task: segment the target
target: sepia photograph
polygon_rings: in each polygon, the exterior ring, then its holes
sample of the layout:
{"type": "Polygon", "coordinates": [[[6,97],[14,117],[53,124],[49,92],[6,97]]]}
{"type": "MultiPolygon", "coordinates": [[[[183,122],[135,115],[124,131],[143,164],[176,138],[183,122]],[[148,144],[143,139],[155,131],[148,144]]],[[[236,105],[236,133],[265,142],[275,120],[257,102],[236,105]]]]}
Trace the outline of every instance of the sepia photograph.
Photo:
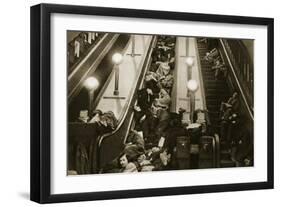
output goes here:
{"type": "Polygon", "coordinates": [[[221,168],[254,167],[254,150],[254,43],[254,39],[244,39],[184,36],[96,32],[98,31],[76,31],[66,30],[67,42],[67,139],[67,176],[90,174],[119,173],[144,173],[148,172],[221,168]]]}
{"type": "Polygon", "coordinates": [[[263,189],[272,189],[274,185],[273,120],[273,56],[274,58],[273,18],[197,13],[177,12],[68,5],[40,4],[31,8],[31,68],[31,162],[31,200],[42,203],[97,200],[176,195],[263,189]]]}

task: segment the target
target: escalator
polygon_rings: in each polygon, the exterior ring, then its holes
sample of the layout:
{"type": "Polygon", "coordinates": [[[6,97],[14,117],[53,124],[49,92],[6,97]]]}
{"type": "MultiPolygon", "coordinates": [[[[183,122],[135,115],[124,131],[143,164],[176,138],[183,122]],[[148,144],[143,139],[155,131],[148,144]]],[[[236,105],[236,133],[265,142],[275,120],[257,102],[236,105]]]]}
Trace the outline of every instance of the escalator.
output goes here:
{"type": "Polygon", "coordinates": [[[125,112],[123,116],[119,122],[118,127],[114,131],[107,134],[101,136],[97,139],[96,146],[96,152],[95,154],[96,158],[93,163],[94,169],[94,173],[98,173],[103,167],[118,156],[122,151],[127,137],[130,130],[133,126],[134,122],[133,118],[134,116],[134,105],[136,104],[137,100],[136,92],[143,87],[144,79],[146,73],[150,65],[151,61],[151,55],[156,41],[156,37],[153,37],[152,41],[150,42],[149,49],[144,60],[141,72],[137,81],[136,85],[134,89],[130,95],[130,98],[127,103],[125,112]]]}
{"type": "Polygon", "coordinates": [[[83,85],[83,81],[88,77],[93,76],[97,79],[99,83],[99,87],[95,91],[96,96],[98,95],[106,82],[109,76],[113,69],[114,65],[111,59],[112,55],[116,52],[124,50],[129,41],[130,35],[124,34],[106,34],[103,41],[101,43],[91,55],[87,56],[87,58],[82,65],[68,76],[68,120],[71,122],[75,121],[79,116],[79,111],[88,109],[88,93],[87,89],[83,85]]]}
{"type": "MultiPolygon", "coordinates": [[[[174,138],[179,140],[175,149],[176,154],[182,150],[186,153],[182,165],[175,169],[186,169],[222,167],[234,167],[238,165],[232,159],[229,144],[226,139],[221,134],[220,103],[227,101],[234,91],[239,91],[241,106],[238,113],[243,117],[243,124],[245,129],[250,129],[249,136],[253,137],[253,115],[249,109],[249,104],[243,95],[243,90],[240,90],[239,83],[236,79],[228,53],[223,41],[218,40],[218,49],[221,57],[229,70],[228,76],[224,79],[215,80],[215,73],[211,68],[211,64],[203,59],[206,53],[209,49],[207,44],[197,41],[199,68],[201,71],[206,101],[206,105],[203,107],[207,109],[206,121],[207,119],[207,131],[196,137],[196,144],[191,134],[182,134],[174,138]]],[[[73,156],[69,158],[70,167],[67,169],[76,169],[81,167],[79,174],[87,174],[100,173],[105,166],[120,155],[123,150],[127,140],[126,140],[131,130],[135,128],[134,111],[134,107],[137,102],[136,92],[143,87],[146,72],[151,68],[153,50],[157,42],[157,35],[149,40],[146,51],[140,65],[136,68],[141,68],[135,77],[135,81],[132,87],[129,91],[129,95],[125,97],[122,112],[119,113],[117,129],[102,135],[97,129],[95,124],[70,123],[68,133],[72,136],[69,141],[77,144],[69,144],[72,146],[78,144],[78,154],[72,151],[76,149],[69,148],[73,156]],[[88,154],[88,158],[84,158],[84,154],[88,154]],[[82,145],[87,146],[87,150],[84,146],[84,149],[82,145]],[[84,164],[79,165],[79,162],[84,164]]],[[[97,105],[98,107],[104,104],[104,100],[109,99],[116,99],[116,97],[110,97],[104,94],[97,100],[103,100],[97,105]]],[[[108,101],[109,106],[106,110],[113,110],[113,102],[108,101]]],[[[136,64],[134,57],[129,57],[130,62],[136,64]]],[[[103,84],[103,88],[107,88],[108,84],[103,84]]],[[[112,94],[112,90],[108,91],[112,94]]]]}
{"type": "Polygon", "coordinates": [[[92,165],[92,153],[95,139],[99,136],[100,132],[96,130],[95,124],[92,124],[77,122],[79,116],[79,112],[82,110],[88,109],[88,92],[83,86],[83,82],[87,77],[92,76],[96,77],[101,85],[96,90],[96,96],[100,93],[104,85],[113,69],[114,66],[111,60],[112,55],[116,52],[123,51],[129,43],[130,35],[124,34],[106,34],[100,44],[91,54],[86,56],[87,58],[81,61],[83,64],[68,76],[68,149],[68,170],[74,170],[81,174],[91,173],[92,165]]]}
{"type": "Polygon", "coordinates": [[[68,52],[68,62],[67,66],[68,70],[67,71],[68,75],[74,74],[72,73],[79,68],[79,65],[89,58],[87,58],[92,52],[97,53],[96,51],[97,51],[101,49],[101,45],[108,44],[110,39],[111,39],[112,35],[108,33],[83,32],[73,31],[69,31],[67,32],[68,52]]]}
{"type": "MultiPolygon", "coordinates": [[[[178,140],[175,149],[173,157],[174,157],[172,169],[176,169],[209,168],[213,168],[217,166],[217,162],[216,157],[218,143],[217,139],[213,136],[204,136],[196,137],[195,140],[200,139],[194,142],[194,137],[185,135],[174,137],[174,139],[178,140]],[[198,153],[193,151],[194,147],[196,152],[197,150],[197,143],[198,141],[198,153]]],[[[126,143],[126,139],[131,129],[134,129],[135,125],[134,112],[133,108],[137,101],[135,95],[131,101],[130,101],[128,109],[125,116],[116,130],[113,132],[100,137],[97,141],[97,147],[96,152],[97,161],[94,165],[96,166],[96,173],[97,173],[118,156],[123,150],[126,143]]],[[[150,58],[152,51],[152,47],[146,61],[146,65],[143,76],[148,69],[151,61],[150,58]]],[[[140,78],[138,84],[138,89],[143,88],[144,77],[141,80],[140,78]]],[[[177,66],[175,66],[174,76],[176,74],[176,70],[177,66]]]]}
{"type": "MultiPolygon", "coordinates": [[[[226,102],[231,95],[229,88],[225,79],[221,80],[215,80],[215,71],[211,69],[212,65],[206,60],[204,60],[204,57],[209,50],[207,44],[202,42],[197,42],[198,47],[198,51],[200,59],[201,65],[202,76],[204,84],[206,103],[208,114],[210,121],[209,134],[213,135],[216,134],[220,134],[220,121],[221,123],[220,114],[220,106],[222,102],[226,102]]],[[[225,142],[221,138],[220,143],[220,157],[221,161],[220,166],[223,167],[234,167],[235,163],[231,161],[230,154],[226,146],[224,148],[225,142]]]]}
{"type": "MultiPolygon", "coordinates": [[[[135,101],[134,97],[135,91],[139,89],[140,83],[143,82],[143,78],[145,74],[150,55],[152,55],[148,52],[144,51],[142,59],[142,62],[138,62],[140,70],[136,73],[140,76],[136,77],[137,82],[135,88],[132,86],[131,92],[126,99],[128,100],[126,105],[124,107],[125,111],[123,117],[119,118],[118,122],[118,126],[115,131],[102,135],[106,132],[98,130],[100,129],[97,123],[81,123],[69,122],[68,131],[69,136],[68,163],[68,169],[69,173],[76,171],[79,174],[88,174],[97,173],[98,171],[97,165],[99,156],[103,151],[104,147],[108,146],[108,139],[112,147],[101,156],[105,160],[111,154],[115,155],[114,153],[122,147],[122,142],[115,138],[115,136],[120,137],[120,132],[122,135],[123,128],[127,126],[128,118],[131,113],[131,104],[135,101]]],[[[114,80],[114,71],[112,71],[113,65],[111,59],[113,53],[122,51],[121,53],[125,55],[129,49],[130,41],[129,41],[131,35],[121,34],[117,40],[114,48],[112,48],[101,62],[99,66],[95,71],[96,77],[103,77],[103,82],[96,96],[101,97],[96,99],[101,101],[108,100],[110,104],[110,98],[105,95],[110,88],[108,79],[114,80]],[[112,68],[108,67],[112,65],[112,68]],[[110,70],[106,72],[109,68],[110,70]]],[[[149,43],[146,46],[148,51],[150,51],[152,46],[153,41],[149,40],[145,40],[149,43]]],[[[136,64],[135,60],[128,56],[131,64],[136,64]]],[[[127,64],[128,69],[133,68],[137,65],[133,65],[129,68],[127,64]]],[[[96,102],[94,108],[101,103],[96,102]]],[[[87,106],[87,99],[85,102],[85,106],[87,106]]],[[[80,103],[81,99],[76,101],[80,103]]],[[[105,109],[100,108],[104,111],[105,109]]],[[[110,97],[114,99],[115,97],[110,97]]]]}
{"type": "MultiPolygon", "coordinates": [[[[206,104],[210,121],[210,125],[208,133],[217,137],[219,150],[216,155],[219,162],[217,166],[220,167],[234,167],[238,165],[235,163],[231,156],[231,146],[226,139],[226,137],[223,137],[221,133],[221,119],[220,108],[222,102],[227,102],[228,98],[230,98],[235,91],[239,93],[240,95],[239,99],[240,105],[238,113],[240,116],[240,120],[242,123],[243,128],[236,128],[236,131],[247,129],[247,134],[251,140],[253,136],[253,114],[251,108],[251,102],[247,97],[245,91],[241,85],[233,68],[233,63],[231,63],[224,41],[227,41],[221,39],[216,42],[216,46],[219,52],[219,55],[227,68],[228,72],[227,77],[215,80],[215,71],[210,68],[214,65],[203,58],[212,48],[208,48],[208,44],[205,42],[197,41],[199,57],[200,57],[201,68],[204,85],[206,100],[206,104]]],[[[240,134],[232,130],[233,136],[242,136],[240,134]]],[[[249,72],[245,74],[249,76],[249,72]]],[[[216,41],[211,39],[210,39],[210,41],[216,41]]]]}
{"type": "MultiPolygon", "coordinates": [[[[246,155],[252,158],[251,164],[247,166],[254,166],[254,155],[253,157],[254,149],[254,98],[253,77],[254,69],[253,60],[246,47],[243,42],[245,40],[220,39],[219,42],[218,47],[220,54],[228,69],[227,83],[229,88],[232,92],[238,92],[240,105],[239,109],[240,121],[240,128],[239,126],[233,129],[232,132],[235,135],[233,136],[242,137],[235,141],[240,147],[236,151],[238,150],[238,159],[246,155]]],[[[225,143],[221,143],[221,156],[226,156],[228,159],[230,156],[226,149],[225,143]]],[[[226,163],[221,163],[228,165],[230,162],[225,159],[226,163]]],[[[241,166],[241,163],[237,163],[236,159],[236,166],[241,166]]],[[[223,157],[221,159],[223,162],[223,157]]]]}
{"type": "Polygon", "coordinates": [[[206,98],[206,105],[208,112],[211,125],[211,129],[210,134],[219,133],[220,118],[219,117],[220,105],[221,103],[226,101],[231,95],[231,94],[225,79],[221,80],[215,80],[215,71],[211,69],[212,65],[206,60],[203,59],[205,55],[209,50],[206,43],[201,42],[197,42],[199,55],[201,63],[201,69],[203,78],[205,94],[206,98]]]}

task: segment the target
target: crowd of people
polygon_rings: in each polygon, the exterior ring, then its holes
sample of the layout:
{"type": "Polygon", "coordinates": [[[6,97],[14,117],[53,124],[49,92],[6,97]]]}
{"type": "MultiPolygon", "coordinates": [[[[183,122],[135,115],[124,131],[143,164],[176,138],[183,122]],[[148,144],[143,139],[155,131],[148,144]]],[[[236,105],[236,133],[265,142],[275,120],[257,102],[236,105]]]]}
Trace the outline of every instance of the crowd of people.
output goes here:
{"type": "MultiPolygon", "coordinates": [[[[178,113],[170,112],[171,100],[171,96],[174,83],[175,54],[176,38],[172,36],[158,36],[157,41],[152,53],[152,62],[145,76],[143,88],[137,91],[137,103],[134,107],[134,127],[130,132],[126,140],[126,144],[120,155],[111,162],[104,166],[101,172],[104,173],[127,172],[136,172],[153,171],[177,169],[176,156],[175,150],[177,143],[177,137],[181,136],[185,136],[189,133],[187,125],[191,123],[184,123],[183,120],[184,109],[180,109],[178,113]]],[[[199,121],[202,119],[195,114],[199,121]]],[[[200,128],[200,133],[202,128],[200,128]]]]}
{"type": "Polygon", "coordinates": [[[135,126],[128,135],[126,145],[119,157],[118,157],[110,163],[103,167],[102,171],[103,173],[114,172],[133,172],[159,170],[163,170],[168,168],[171,157],[171,151],[165,146],[167,145],[166,134],[171,122],[170,103],[171,105],[171,94],[174,81],[173,72],[175,65],[175,52],[176,38],[171,36],[158,36],[158,38],[152,53],[152,61],[145,77],[143,88],[137,91],[137,103],[134,107],[134,116],[135,126]]]}
{"type": "Polygon", "coordinates": [[[172,127],[179,127],[181,120],[180,113],[170,113],[171,95],[174,82],[174,78],[173,73],[175,65],[175,54],[176,38],[172,36],[158,36],[157,41],[152,53],[152,61],[149,69],[145,76],[145,82],[142,89],[137,91],[137,103],[134,107],[134,113],[135,127],[131,131],[127,139],[126,145],[120,156],[108,165],[103,168],[103,172],[129,172],[150,171],[170,169],[170,164],[173,145],[169,140],[171,137],[169,133],[172,127]]]}
{"type": "MultiPolygon", "coordinates": [[[[177,169],[176,153],[177,137],[189,135],[192,132],[188,128],[189,123],[184,123],[184,116],[185,110],[181,109],[176,113],[170,112],[171,100],[174,83],[175,53],[176,41],[176,37],[162,35],[157,37],[157,41],[153,49],[150,66],[145,76],[143,88],[137,91],[136,95],[137,102],[134,106],[134,124],[128,135],[125,139],[126,143],[119,156],[101,168],[101,173],[140,172],[177,169]]],[[[248,131],[243,127],[244,121],[240,114],[240,98],[238,93],[234,92],[226,102],[222,102],[220,108],[220,138],[227,143],[231,152],[231,159],[235,162],[237,166],[245,166],[252,165],[253,161],[253,150],[251,136],[248,131]]],[[[115,130],[117,126],[117,120],[112,111],[104,112],[95,109],[88,117],[88,111],[81,111],[78,121],[85,123],[94,123],[100,134],[115,130]]],[[[213,48],[205,55],[204,59],[213,65],[211,70],[215,70],[215,78],[219,79],[227,76],[227,70],[217,48],[213,48]]],[[[201,110],[197,110],[192,121],[200,124],[199,131],[196,131],[196,141],[203,135],[204,131],[202,127],[205,121],[200,114],[205,113],[201,110]]],[[[81,151],[79,159],[84,156],[82,150],[78,148],[81,151]]]]}
{"type": "MultiPolygon", "coordinates": [[[[80,136],[76,137],[75,135],[72,141],[73,145],[69,145],[68,151],[69,149],[72,158],[71,165],[72,168],[68,171],[68,175],[83,174],[87,174],[91,173],[91,162],[92,150],[91,150],[93,143],[93,136],[98,136],[107,133],[111,132],[116,129],[118,122],[113,112],[111,111],[102,112],[101,110],[94,110],[89,115],[88,110],[81,110],[78,119],[77,117],[76,123],[83,123],[90,127],[91,136],[84,136],[82,140],[80,136]]],[[[85,130],[85,127],[82,127],[81,129],[85,130]]]]}

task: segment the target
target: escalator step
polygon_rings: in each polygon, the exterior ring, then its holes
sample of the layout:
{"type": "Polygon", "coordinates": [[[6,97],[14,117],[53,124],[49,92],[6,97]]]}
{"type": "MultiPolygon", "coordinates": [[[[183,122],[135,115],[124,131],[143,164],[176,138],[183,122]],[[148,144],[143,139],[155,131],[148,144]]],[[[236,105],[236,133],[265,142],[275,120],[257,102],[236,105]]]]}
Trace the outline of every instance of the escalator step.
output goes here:
{"type": "MultiPolygon", "coordinates": [[[[230,96],[226,82],[227,81],[221,80],[215,80],[215,70],[211,70],[212,64],[207,61],[203,59],[207,52],[209,52],[205,43],[198,43],[198,51],[201,65],[202,77],[204,82],[205,94],[206,101],[209,117],[211,124],[211,129],[210,129],[212,133],[219,133],[220,129],[220,124],[221,120],[219,116],[220,112],[219,113],[221,102],[226,100],[230,96]]],[[[220,152],[221,159],[220,164],[221,167],[235,167],[236,165],[231,159],[231,154],[224,149],[227,149],[223,146],[221,147],[225,150],[220,152]]]]}

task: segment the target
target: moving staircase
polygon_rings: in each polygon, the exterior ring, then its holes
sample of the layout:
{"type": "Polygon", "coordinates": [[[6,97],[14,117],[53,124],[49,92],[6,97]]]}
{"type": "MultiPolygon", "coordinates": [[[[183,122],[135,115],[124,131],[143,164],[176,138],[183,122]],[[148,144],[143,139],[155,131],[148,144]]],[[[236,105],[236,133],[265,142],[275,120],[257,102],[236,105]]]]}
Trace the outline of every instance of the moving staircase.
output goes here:
{"type": "MultiPolygon", "coordinates": [[[[210,121],[210,125],[208,133],[213,135],[215,134],[220,135],[220,107],[222,102],[226,102],[228,98],[232,95],[228,86],[226,79],[221,79],[215,80],[215,71],[211,69],[212,64],[207,61],[203,59],[206,54],[209,50],[206,43],[201,42],[197,42],[198,47],[198,51],[201,65],[202,76],[203,80],[206,99],[206,105],[210,121]]],[[[235,163],[231,159],[231,153],[228,145],[225,140],[221,137],[219,143],[220,141],[220,146],[219,157],[220,161],[219,163],[219,167],[235,167],[235,163]]]]}

